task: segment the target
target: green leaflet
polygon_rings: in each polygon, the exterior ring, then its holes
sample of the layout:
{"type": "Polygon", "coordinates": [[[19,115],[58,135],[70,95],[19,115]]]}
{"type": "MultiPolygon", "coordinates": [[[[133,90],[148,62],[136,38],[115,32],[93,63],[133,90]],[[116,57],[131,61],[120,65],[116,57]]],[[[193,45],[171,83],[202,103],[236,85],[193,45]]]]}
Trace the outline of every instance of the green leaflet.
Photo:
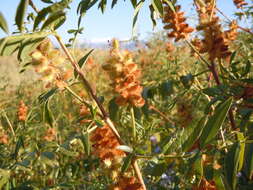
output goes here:
{"type": "Polygon", "coordinates": [[[200,144],[201,148],[202,148],[212,140],[217,134],[224,121],[231,106],[233,100],[234,99],[230,98],[228,99],[217,107],[216,108],[213,115],[210,117],[204,128],[201,136],[200,137],[200,144]]]}
{"type": "Polygon", "coordinates": [[[18,28],[22,33],[24,29],[23,25],[24,23],[24,20],[28,4],[29,0],[20,0],[20,2],[17,9],[16,14],[15,21],[18,28]]]}
{"type": "Polygon", "coordinates": [[[43,110],[43,118],[44,122],[48,123],[52,128],[54,125],[54,118],[49,106],[49,100],[47,100],[44,105],[43,110]]]}
{"type": "Polygon", "coordinates": [[[8,26],[6,21],[2,13],[0,11],[0,27],[4,32],[8,34],[9,32],[8,26]]]}

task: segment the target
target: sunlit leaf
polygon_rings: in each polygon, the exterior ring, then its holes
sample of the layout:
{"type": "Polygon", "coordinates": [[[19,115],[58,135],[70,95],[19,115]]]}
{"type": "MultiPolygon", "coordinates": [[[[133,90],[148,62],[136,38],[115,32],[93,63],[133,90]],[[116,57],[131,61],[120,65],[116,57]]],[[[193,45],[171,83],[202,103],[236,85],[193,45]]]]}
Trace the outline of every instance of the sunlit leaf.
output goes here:
{"type": "Polygon", "coordinates": [[[29,0],[20,0],[20,2],[17,9],[16,14],[15,20],[16,24],[17,25],[19,30],[22,32],[24,30],[23,23],[24,25],[24,20],[28,4],[29,0]]]}
{"type": "Polygon", "coordinates": [[[43,112],[43,118],[44,122],[45,122],[51,126],[52,128],[54,125],[54,119],[53,115],[49,106],[49,100],[44,103],[43,112]]]}
{"type": "Polygon", "coordinates": [[[132,32],[132,34],[135,30],[137,20],[139,12],[144,3],[145,0],[140,0],[142,1],[139,1],[135,8],[133,17],[132,32]]]}
{"type": "Polygon", "coordinates": [[[8,26],[6,21],[2,13],[0,11],[0,27],[4,32],[8,34],[9,32],[8,26]]]}
{"type": "Polygon", "coordinates": [[[41,28],[41,30],[45,29],[46,28],[52,28],[52,26],[55,30],[55,27],[59,21],[60,20],[64,19],[64,21],[66,17],[66,13],[62,11],[58,11],[60,12],[56,12],[50,15],[44,23],[41,28]]]}
{"type": "Polygon", "coordinates": [[[152,4],[154,8],[154,9],[158,14],[159,12],[159,14],[162,18],[163,14],[163,8],[162,1],[160,0],[152,0],[152,4]]]}
{"type": "MultiPolygon", "coordinates": [[[[78,62],[79,67],[82,68],[83,66],[87,61],[89,57],[94,50],[95,49],[92,49],[82,57],[78,62]]],[[[74,76],[77,77],[77,72],[74,72],[74,76]]]]}

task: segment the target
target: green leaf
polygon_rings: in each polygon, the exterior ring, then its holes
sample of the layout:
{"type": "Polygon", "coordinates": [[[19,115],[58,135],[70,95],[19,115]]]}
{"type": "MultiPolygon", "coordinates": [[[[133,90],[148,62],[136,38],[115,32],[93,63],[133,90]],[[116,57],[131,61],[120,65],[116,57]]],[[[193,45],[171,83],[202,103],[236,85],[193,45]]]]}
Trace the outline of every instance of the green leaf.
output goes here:
{"type": "Polygon", "coordinates": [[[163,17],[163,8],[162,1],[160,0],[152,0],[152,4],[154,8],[155,11],[162,17],[163,17]]]}
{"type": "Polygon", "coordinates": [[[45,29],[46,28],[54,28],[55,30],[55,26],[58,24],[59,20],[60,20],[64,19],[64,21],[66,17],[66,13],[62,11],[57,11],[59,12],[56,12],[50,15],[44,23],[41,28],[41,30],[45,29]]]}
{"type": "Polygon", "coordinates": [[[52,128],[54,125],[54,118],[49,106],[49,100],[48,100],[44,103],[43,114],[43,118],[44,122],[48,123],[52,128]]]}
{"type": "Polygon", "coordinates": [[[18,155],[20,148],[23,147],[24,149],[24,143],[23,138],[21,135],[18,139],[18,140],[16,144],[15,149],[13,156],[15,160],[16,159],[18,155]]]}
{"type": "Polygon", "coordinates": [[[28,38],[25,40],[23,40],[19,48],[18,56],[17,56],[19,61],[29,61],[30,56],[29,55],[39,44],[44,38],[40,38],[42,37],[38,38],[28,38]]]}
{"type": "Polygon", "coordinates": [[[231,98],[228,99],[217,107],[216,108],[213,115],[210,117],[203,130],[202,134],[200,138],[200,147],[202,148],[212,140],[217,134],[225,119],[230,108],[232,104],[233,99],[231,98]]]}
{"type": "Polygon", "coordinates": [[[7,42],[7,38],[1,38],[0,41],[0,55],[2,55],[3,48],[4,48],[7,42]]]}
{"type": "MultiPolygon", "coordinates": [[[[78,62],[79,67],[82,68],[83,66],[87,61],[90,55],[94,50],[95,49],[92,49],[82,57],[78,62]]],[[[74,71],[74,76],[77,77],[77,73],[75,72],[74,71]]]]}
{"type": "Polygon", "coordinates": [[[150,12],[150,17],[153,24],[153,29],[155,27],[157,23],[156,24],[155,13],[155,9],[153,5],[152,4],[149,6],[150,12]]]}
{"type": "Polygon", "coordinates": [[[34,32],[35,31],[39,25],[44,19],[45,21],[46,16],[49,14],[55,13],[61,11],[63,11],[66,7],[67,9],[68,5],[73,1],[71,0],[62,0],[62,1],[55,3],[45,8],[44,8],[40,11],[35,19],[33,27],[34,32]]]}
{"type": "Polygon", "coordinates": [[[237,52],[235,51],[231,54],[230,59],[230,66],[232,64],[235,58],[237,52]]]}
{"type": "Polygon", "coordinates": [[[85,152],[87,155],[88,157],[90,155],[90,151],[91,147],[89,138],[89,134],[90,133],[86,132],[82,135],[82,139],[81,139],[83,143],[85,152]]]}
{"type": "Polygon", "coordinates": [[[49,100],[48,99],[54,95],[58,90],[58,88],[52,88],[52,89],[46,92],[41,94],[42,95],[39,95],[38,99],[40,104],[45,102],[49,100]]]}
{"type": "Polygon", "coordinates": [[[89,9],[99,1],[100,0],[82,0],[79,4],[77,9],[77,13],[81,15],[79,16],[78,21],[78,28],[80,27],[81,21],[83,17],[86,13],[87,10],[89,9]]]}
{"type": "Polygon", "coordinates": [[[252,179],[253,175],[253,145],[251,142],[250,144],[246,144],[245,151],[245,162],[244,169],[246,174],[249,179],[252,179]]]}
{"type": "Polygon", "coordinates": [[[4,56],[8,56],[13,54],[19,47],[23,39],[9,39],[5,41],[5,44],[0,53],[0,55],[4,56]]]}
{"type": "Polygon", "coordinates": [[[116,4],[117,4],[118,0],[112,0],[111,9],[113,9],[116,4]]]}
{"type": "Polygon", "coordinates": [[[48,3],[52,4],[54,2],[50,0],[40,0],[45,3],[48,3]]]}
{"type": "Polygon", "coordinates": [[[225,158],[224,166],[225,172],[225,176],[228,184],[231,188],[233,190],[237,189],[236,188],[237,180],[236,176],[238,172],[237,168],[238,168],[239,161],[240,143],[236,142],[238,143],[234,143],[231,148],[227,154],[225,158]]]}
{"type": "Polygon", "coordinates": [[[112,98],[114,99],[111,99],[108,105],[109,105],[109,115],[112,120],[116,120],[117,115],[119,110],[119,106],[117,105],[115,101],[116,99],[117,98],[112,98]]]}
{"type": "Polygon", "coordinates": [[[240,149],[238,161],[238,166],[237,170],[240,171],[242,169],[244,162],[245,145],[245,141],[246,139],[244,137],[243,133],[239,132],[236,132],[238,141],[240,142],[240,149]]]}
{"type": "Polygon", "coordinates": [[[182,152],[184,152],[190,149],[199,138],[202,133],[204,127],[207,119],[207,116],[203,116],[200,120],[197,125],[194,129],[192,133],[189,135],[187,139],[182,146],[182,152]]]}
{"type": "Polygon", "coordinates": [[[180,80],[183,84],[185,88],[190,88],[194,81],[194,77],[191,73],[184,76],[182,76],[181,75],[180,80]]]}
{"type": "Polygon", "coordinates": [[[19,30],[22,32],[23,32],[24,28],[23,26],[24,22],[24,20],[28,4],[29,0],[20,0],[20,2],[17,9],[16,14],[15,20],[16,24],[17,25],[19,30]]]}
{"type": "Polygon", "coordinates": [[[11,175],[11,174],[10,170],[1,169],[0,167],[0,189],[2,189],[2,188],[8,181],[11,175]]]}
{"type": "Polygon", "coordinates": [[[213,179],[215,182],[216,188],[220,190],[226,190],[225,185],[223,178],[225,176],[223,176],[221,171],[217,170],[214,170],[214,175],[213,179]]]}
{"type": "Polygon", "coordinates": [[[133,34],[135,30],[135,29],[138,16],[140,10],[143,5],[145,0],[140,0],[142,1],[139,1],[135,8],[133,17],[132,32],[133,34]]]}
{"type": "Polygon", "coordinates": [[[169,98],[168,97],[172,94],[173,94],[174,91],[173,86],[173,82],[170,80],[163,82],[160,86],[159,90],[161,95],[162,95],[163,99],[169,98]]]}
{"type": "Polygon", "coordinates": [[[100,8],[102,13],[104,13],[104,12],[106,8],[107,0],[101,0],[98,6],[98,8],[100,8]]]}
{"type": "Polygon", "coordinates": [[[126,170],[127,172],[127,170],[131,164],[132,160],[134,156],[134,154],[129,154],[124,158],[124,162],[121,168],[121,173],[124,173],[126,170]]]}
{"type": "Polygon", "coordinates": [[[133,8],[136,8],[137,2],[137,0],[131,0],[131,5],[132,3],[133,8]]]}
{"type": "Polygon", "coordinates": [[[203,166],[203,164],[201,154],[199,156],[195,161],[193,165],[194,170],[197,178],[198,183],[200,182],[203,176],[204,171],[203,166]]]}
{"type": "Polygon", "coordinates": [[[4,32],[8,34],[9,32],[8,26],[6,21],[2,13],[0,11],[0,27],[4,32]]]}

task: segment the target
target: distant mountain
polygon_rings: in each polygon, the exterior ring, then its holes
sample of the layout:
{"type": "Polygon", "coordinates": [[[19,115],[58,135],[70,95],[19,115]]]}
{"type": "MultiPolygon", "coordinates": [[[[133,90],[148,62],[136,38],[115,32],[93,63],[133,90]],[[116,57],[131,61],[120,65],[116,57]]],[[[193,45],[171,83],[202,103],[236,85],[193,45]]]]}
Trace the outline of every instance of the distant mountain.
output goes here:
{"type": "MultiPolygon", "coordinates": [[[[80,48],[87,48],[104,49],[110,49],[110,43],[109,41],[99,42],[88,42],[82,41],[84,42],[79,42],[78,45],[80,48]]],[[[123,49],[133,50],[140,47],[145,47],[145,41],[124,41],[120,42],[120,47],[123,49]]]]}

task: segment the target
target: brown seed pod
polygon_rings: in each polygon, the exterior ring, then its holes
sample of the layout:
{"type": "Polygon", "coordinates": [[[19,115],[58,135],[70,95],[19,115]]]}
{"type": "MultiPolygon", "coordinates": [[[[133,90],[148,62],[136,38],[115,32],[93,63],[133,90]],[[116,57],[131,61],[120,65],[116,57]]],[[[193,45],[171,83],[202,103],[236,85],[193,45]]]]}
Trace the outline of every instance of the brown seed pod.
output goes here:
{"type": "Polygon", "coordinates": [[[222,31],[221,26],[219,23],[219,17],[216,16],[216,6],[215,1],[204,0],[202,4],[195,3],[199,6],[196,6],[199,17],[199,25],[197,26],[197,30],[199,30],[203,31],[204,37],[204,39],[200,42],[202,42],[202,46],[200,50],[198,51],[201,53],[208,53],[210,62],[211,61],[213,61],[217,58],[221,59],[220,58],[224,59],[228,58],[231,54],[228,47],[229,44],[227,39],[225,33],[222,31]]]}
{"type": "Polygon", "coordinates": [[[107,71],[108,72],[111,79],[113,81],[112,86],[114,90],[118,95],[116,98],[116,103],[119,105],[124,106],[130,104],[134,106],[139,107],[143,106],[145,103],[144,99],[143,99],[141,94],[143,89],[140,83],[139,79],[141,75],[141,71],[139,70],[137,65],[133,62],[131,53],[128,51],[119,51],[118,46],[119,48],[118,42],[114,42],[115,40],[113,42],[113,48],[111,51],[110,57],[105,65],[103,65],[103,69],[107,71]]]}
{"type": "Polygon", "coordinates": [[[25,121],[26,120],[28,108],[27,107],[22,100],[19,102],[19,106],[17,114],[18,116],[18,120],[21,121],[25,121]]]}
{"type": "Polygon", "coordinates": [[[176,42],[177,41],[187,38],[187,37],[190,33],[194,31],[194,29],[190,27],[189,26],[189,25],[185,23],[186,19],[184,16],[184,12],[180,12],[180,6],[176,6],[175,8],[175,12],[172,10],[171,9],[168,4],[164,4],[164,9],[165,13],[163,18],[164,28],[165,30],[169,30],[168,37],[170,38],[174,38],[176,42]]]}
{"type": "Polygon", "coordinates": [[[93,148],[94,146],[93,153],[93,154],[97,156],[102,160],[114,160],[118,158],[119,157],[124,157],[125,155],[126,154],[122,151],[117,149],[117,145],[118,147],[120,144],[117,139],[116,137],[111,130],[106,124],[105,126],[96,129],[91,138],[91,140],[93,143],[93,148]]]}
{"type": "Polygon", "coordinates": [[[72,76],[72,71],[66,69],[62,67],[62,65],[65,61],[66,60],[64,56],[62,56],[60,51],[56,49],[54,49],[52,44],[50,40],[46,39],[40,43],[36,49],[30,55],[32,59],[32,65],[33,65],[36,72],[42,77],[39,79],[47,83],[46,86],[49,87],[53,85],[59,87],[57,88],[62,89],[67,85],[66,81],[72,76]]]}

